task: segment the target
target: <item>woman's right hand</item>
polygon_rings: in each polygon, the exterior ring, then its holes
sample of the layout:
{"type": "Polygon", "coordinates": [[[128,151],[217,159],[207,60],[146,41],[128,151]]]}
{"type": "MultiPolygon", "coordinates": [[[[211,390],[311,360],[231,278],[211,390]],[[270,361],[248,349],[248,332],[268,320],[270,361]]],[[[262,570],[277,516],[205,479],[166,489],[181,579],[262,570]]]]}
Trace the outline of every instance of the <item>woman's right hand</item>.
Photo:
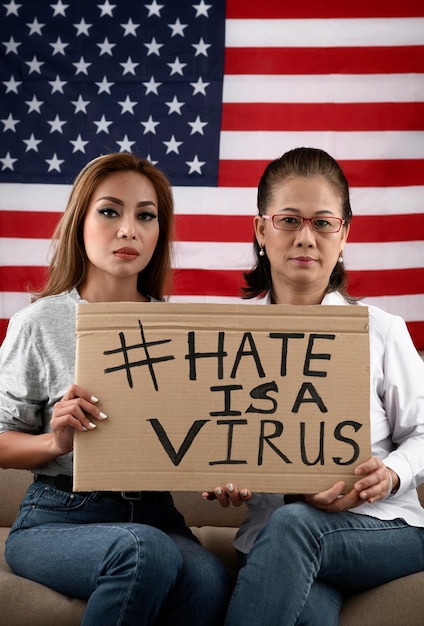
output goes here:
{"type": "Polygon", "coordinates": [[[96,424],[92,422],[89,416],[95,419],[105,420],[107,416],[97,407],[98,399],[83,388],[76,384],[72,384],[67,391],[61,400],[55,404],[50,424],[59,456],[72,451],[73,445],[74,430],[85,431],[96,429],[96,424]]]}

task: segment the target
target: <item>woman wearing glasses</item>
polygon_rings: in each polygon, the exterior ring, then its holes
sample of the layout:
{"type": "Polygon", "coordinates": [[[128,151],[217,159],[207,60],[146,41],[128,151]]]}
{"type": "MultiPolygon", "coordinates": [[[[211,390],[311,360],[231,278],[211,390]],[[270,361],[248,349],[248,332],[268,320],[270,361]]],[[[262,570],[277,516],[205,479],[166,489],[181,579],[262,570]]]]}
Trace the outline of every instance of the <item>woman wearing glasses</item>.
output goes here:
{"type": "MultiPolygon", "coordinates": [[[[402,319],[370,305],[369,322],[371,379],[370,383],[372,458],[356,468],[358,479],[351,492],[345,492],[342,480],[323,493],[292,496],[253,493],[231,484],[202,496],[218,499],[222,505],[248,503],[248,512],[234,543],[243,564],[226,619],[226,626],[332,626],[338,624],[343,593],[363,590],[424,569],[424,511],[420,506],[415,488],[424,478],[424,365],[415,349],[402,319]]],[[[298,147],[268,165],[260,181],[258,191],[258,215],[254,218],[256,267],[246,275],[245,298],[261,297],[264,304],[313,305],[345,305],[357,302],[347,294],[343,252],[349,232],[352,215],[347,181],[338,163],[323,150],[298,147]]]]}

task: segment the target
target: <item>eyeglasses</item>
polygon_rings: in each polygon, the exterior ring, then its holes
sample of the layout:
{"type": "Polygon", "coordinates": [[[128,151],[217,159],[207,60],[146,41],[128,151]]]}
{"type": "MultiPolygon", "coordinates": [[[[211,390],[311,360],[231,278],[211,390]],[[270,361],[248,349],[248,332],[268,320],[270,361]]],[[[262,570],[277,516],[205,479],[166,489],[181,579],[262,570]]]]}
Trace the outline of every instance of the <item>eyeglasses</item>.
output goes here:
{"type": "Polygon", "coordinates": [[[336,233],[340,231],[342,225],[346,224],[346,220],[335,217],[324,217],[304,218],[296,215],[280,214],[276,214],[274,215],[261,215],[263,219],[272,221],[273,227],[278,230],[293,231],[297,231],[301,230],[305,222],[310,222],[313,230],[320,233],[336,233]]]}

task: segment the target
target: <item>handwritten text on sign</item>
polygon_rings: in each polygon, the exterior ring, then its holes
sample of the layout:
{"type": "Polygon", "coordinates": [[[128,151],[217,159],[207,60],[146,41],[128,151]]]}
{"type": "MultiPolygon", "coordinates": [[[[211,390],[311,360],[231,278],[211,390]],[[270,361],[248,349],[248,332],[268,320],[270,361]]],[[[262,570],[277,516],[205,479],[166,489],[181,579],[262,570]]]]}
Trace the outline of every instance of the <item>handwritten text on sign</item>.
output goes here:
{"type": "Polygon", "coordinates": [[[75,486],[80,489],[166,489],[203,490],[230,481],[256,490],[293,492],[320,490],[342,479],[351,485],[354,466],[369,457],[369,389],[368,320],[366,307],[302,307],[214,305],[146,304],[121,304],[79,305],[77,327],[77,381],[101,399],[101,409],[110,417],[93,432],[78,434],[75,443],[75,486]]]}

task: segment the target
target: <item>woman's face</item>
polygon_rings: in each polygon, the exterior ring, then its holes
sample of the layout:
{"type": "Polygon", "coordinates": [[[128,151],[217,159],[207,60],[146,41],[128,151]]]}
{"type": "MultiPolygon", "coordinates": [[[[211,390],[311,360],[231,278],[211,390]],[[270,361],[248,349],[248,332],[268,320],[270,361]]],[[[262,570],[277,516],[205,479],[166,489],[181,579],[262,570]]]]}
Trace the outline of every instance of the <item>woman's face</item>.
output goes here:
{"type": "MultiPolygon", "coordinates": [[[[306,295],[311,294],[311,300],[319,302],[325,294],[330,276],[346,243],[349,226],[343,226],[338,233],[327,233],[317,232],[312,229],[311,222],[304,222],[301,230],[295,231],[276,230],[271,222],[257,215],[254,220],[255,233],[258,243],[264,247],[271,266],[271,273],[273,290],[283,291],[289,295],[301,294],[306,295]]],[[[266,215],[296,215],[304,218],[323,217],[335,217],[342,218],[341,209],[341,200],[334,188],[322,177],[307,178],[302,176],[295,176],[285,180],[281,185],[274,190],[272,200],[266,211],[266,215]]]]}
{"type": "Polygon", "coordinates": [[[108,175],[101,181],[93,193],[88,206],[84,222],[83,233],[84,244],[89,263],[88,277],[98,279],[106,276],[122,280],[135,278],[148,264],[153,254],[159,237],[158,202],[154,186],[144,175],[131,171],[126,172],[115,172],[108,175]]]}

